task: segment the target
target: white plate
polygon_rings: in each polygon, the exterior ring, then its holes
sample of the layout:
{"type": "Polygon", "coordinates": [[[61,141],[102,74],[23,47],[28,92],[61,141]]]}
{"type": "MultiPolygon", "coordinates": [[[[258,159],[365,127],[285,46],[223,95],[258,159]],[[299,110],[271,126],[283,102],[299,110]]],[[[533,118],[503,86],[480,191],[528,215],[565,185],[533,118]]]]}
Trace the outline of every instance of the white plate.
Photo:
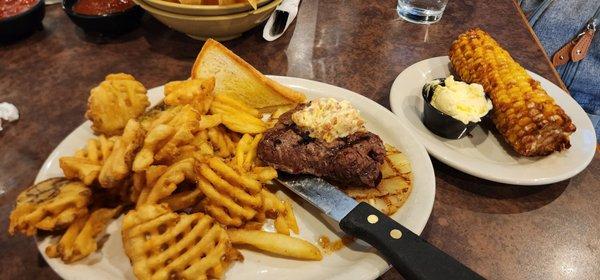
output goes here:
{"type": "MultiPolygon", "coordinates": [[[[348,90],[318,82],[296,78],[273,76],[272,78],[306,94],[310,99],[320,97],[331,97],[348,100],[358,108],[367,122],[368,129],[381,136],[384,141],[397,147],[410,158],[414,177],[414,185],[412,193],[402,208],[392,217],[414,232],[421,233],[431,213],[435,194],[435,179],[432,164],[426,151],[400,119],[392,113],[373,101],[348,90]]],[[[227,271],[225,279],[369,279],[374,279],[385,272],[390,266],[370,248],[356,243],[324,258],[321,262],[301,261],[275,257],[251,251],[242,251],[245,258],[244,263],[236,263],[227,271]]],[[[64,279],[134,279],[130,263],[123,250],[120,231],[120,219],[111,223],[106,230],[111,235],[100,251],[77,263],[67,265],[56,259],[51,259],[42,254],[51,267],[64,279]]],[[[300,237],[315,243],[321,235],[326,235],[333,239],[340,233],[339,227],[297,197],[292,197],[300,228],[300,237]]],[[[61,156],[72,155],[76,149],[83,147],[88,139],[93,137],[89,122],[85,122],[64,139],[50,155],[39,172],[35,182],[51,177],[62,176],[58,161],[61,156]]],[[[159,87],[147,92],[153,105],[163,99],[163,88],[159,87]]],[[[49,237],[38,241],[38,248],[43,253],[49,242],[57,239],[49,237]]]]}
{"type": "Polygon", "coordinates": [[[528,158],[519,156],[504,142],[502,138],[493,128],[491,132],[479,126],[474,129],[472,133],[473,137],[467,137],[457,140],[451,140],[435,135],[424,126],[421,120],[423,108],[423,99],[421,93],[423,85],[432,79],[446,77],[450,74],[451,65],[448,56],[427,59],[413,64],[398,75],[391,88],[390,99],[392,111],[400,117],[416,134],[420,143],[424,144],[429,153],[441,161],[459,170],[475,176],[497,182],[521,185],[538,185],[547,184],[564,180],[576,175],[586,167],[591,161],[595,152],[596,140],[594,129],[587,115],[584,111],[571,96],[549,81],[532,72],[527,71],[534,79],[540,81],[542,86],[555,100],[571,118],[577,129],[570,137],[571,148],[562,152],[556,152],[548,156],[528,158]]]}

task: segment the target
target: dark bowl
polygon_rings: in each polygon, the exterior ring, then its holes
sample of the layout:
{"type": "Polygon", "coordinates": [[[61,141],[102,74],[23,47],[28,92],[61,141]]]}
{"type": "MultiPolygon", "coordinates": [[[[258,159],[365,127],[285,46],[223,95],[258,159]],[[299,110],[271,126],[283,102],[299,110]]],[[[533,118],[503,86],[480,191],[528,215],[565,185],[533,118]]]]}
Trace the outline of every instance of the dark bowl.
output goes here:
{"type": "Polygon", "coordinates": [[[27,10],[16,15],[4,19],[0,19],[0,41],[12,41],[23,37],[42,27],[42,23],[45,13],[45,0],[39,0],[36,4],[27,10]]]}
{"type": "Polygon", "coordinates": [[[62,6],[64,11],[75,24],[81,28],[87,33],[103,35],[120,35],[130,31],[139,26],[144,11],[140,6],[136,5],[130,8],[120,12],[104,15],[85,15],[74,12],[73,7],[78,0],[62,0],[62,6]]]}
{"type": "MultiPolygon", "coordinates": [[[[430,104],[435,88],[427,84],[423,88],[422,95],[424,99],[424,108],[423,123],[432,132],[439,136],[450,139],[460,139],[472,131],[479,123],[471,122],[466,124],[440,111],[430,104]]],[[[440,86],[444,86],[444,79],[435,79],[440,81],[440,86]]]]}

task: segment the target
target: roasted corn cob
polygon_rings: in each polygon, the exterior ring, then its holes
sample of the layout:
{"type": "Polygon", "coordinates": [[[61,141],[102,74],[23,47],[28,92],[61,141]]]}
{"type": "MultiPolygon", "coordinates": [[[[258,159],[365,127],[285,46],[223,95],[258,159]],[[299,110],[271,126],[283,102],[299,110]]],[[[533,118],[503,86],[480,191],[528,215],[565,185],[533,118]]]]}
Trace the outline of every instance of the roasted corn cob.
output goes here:
{"type": "Polygon", "coordinates": [[[453,68],[463,81],[481,84],[491,99],[494,107],[490,117],[498,130],[518,154],[525,156],[538,156],[547,155],[555,151],[559,151],[570,147],[569,135],[577,129],[566,114],[543,89],[538,81],[531,78],[527,73],[491,36],[481,29],[471,29],[461,35],[453,42],[449,54],[453,68]]]}

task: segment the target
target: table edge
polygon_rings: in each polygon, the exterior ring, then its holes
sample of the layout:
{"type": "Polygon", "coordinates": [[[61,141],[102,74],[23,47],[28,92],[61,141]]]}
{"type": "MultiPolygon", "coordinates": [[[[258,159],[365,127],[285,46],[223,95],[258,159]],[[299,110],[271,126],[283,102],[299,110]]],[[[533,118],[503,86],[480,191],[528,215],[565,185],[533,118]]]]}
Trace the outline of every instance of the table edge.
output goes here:
{"type": "Polygon", "coordinates": [[[526,27],[531,37],[538,47],[542,52],[546,63],[550,64],[551,71],[553,75],[558,81],[558,86],[564,89],[570,96],[570,92],[567,87],[562,80],[559,74],[556,69],[553,65],[549,57],[541,43],[539,39],[530,25],[525,15],[520,7],[515,0],[511,0],[512,3],[520,17],[523,23],[526,27]]]}

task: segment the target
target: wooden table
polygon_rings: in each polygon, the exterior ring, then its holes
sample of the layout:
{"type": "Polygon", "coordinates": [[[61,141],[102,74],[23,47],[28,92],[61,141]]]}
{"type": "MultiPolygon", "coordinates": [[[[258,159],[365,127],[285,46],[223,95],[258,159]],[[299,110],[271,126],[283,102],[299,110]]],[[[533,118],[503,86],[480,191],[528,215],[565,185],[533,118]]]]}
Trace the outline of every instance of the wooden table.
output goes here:
{"type": "MultiPolygon", "coordinates": [[[[89,89],[98,83],[108,73],[121,71],[133,74],[149,88],[161,85],[168,81],[187,78],[193,61],[202,44],[167,28],[148,16],[140,29],[116,40],[100,40],[86,37],[55,4],[48,7],[44,23],[45,29],[22,41],[0,47],[0,100],[15,103],[21,111],[21,121],[5,125],[5,130],[0,133],[0,192],[0,266],[0,279],[53,279],[58,277],[40,258],[32,239],[21,236],[9,237],[5,230],[8,226],[8,216],[18,193],[31,183],[45,158],[66,135],[84,121],[84,112],[89,89]]],[[[393,81],[402,70],[419,60],[446,54],[452,39],[468,28],[478,26],[487,30],[508,48],[515,58],[528,68],[555,82],[559,81],[548,60],[512,0],[479,1],[467,0],[452,0],[440,23],[429,26],[414,25],[398,19],[394,0],[349,0],[304,0],[295,24],[281,39],[270,43],[261,39],[262,29],[257,29],[225,44],[264,73],[292,76],[316,80],[350,89],[389,107],[388,94],[393,81]]],[[[591,279],[600,276],[600,188],[600,154],[596,153],[595,159],[587,169],[572,179],[547,186],[527,187],[504,185],[478,179],[460,172],[434,160],[437,183],[436,199],[433,212],[422,236],[488,278],[499,279],[591,279]]],[[[399,273],[392,269],[382,279],[400,279],[399,273]]]]}

